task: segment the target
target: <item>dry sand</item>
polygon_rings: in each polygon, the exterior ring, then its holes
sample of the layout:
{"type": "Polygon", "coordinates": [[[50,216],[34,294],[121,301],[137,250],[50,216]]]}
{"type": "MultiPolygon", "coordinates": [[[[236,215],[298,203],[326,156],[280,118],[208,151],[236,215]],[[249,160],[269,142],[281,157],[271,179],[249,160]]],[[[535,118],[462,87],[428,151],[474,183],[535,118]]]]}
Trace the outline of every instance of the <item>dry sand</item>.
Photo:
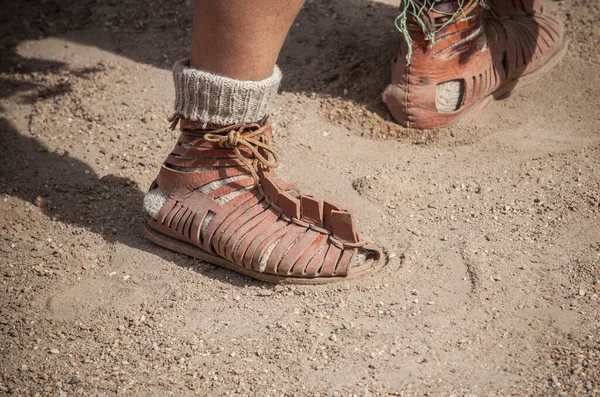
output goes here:
{"type": "Polygon", "coordinates": [[[545,1],[546,8],[566,20],[570,49],[562,64],[535,84],[491,105],[475,122],[435,131],[411,131],[392,123],[380,99],[399,38],[391,23],[396,13],[394,1],[342,0],[309,1],[293,28],[279,61],[286,75],[272,118],[284,165],[279,173],[309,191],[353,209],[361,229],[384,248],[392,260],[379,274],[366,279],[319,287],[271,286],[158,247],[143,238],[141,200],[178,134],[166,129],[174,94],[170,73],[172,62],[188,54],[192,4],[173,1],[25,1],[2,4],[0,107],[0,395],[102,396],[225,395],[600,395],[600,12],[596,0],[545,1]]]}

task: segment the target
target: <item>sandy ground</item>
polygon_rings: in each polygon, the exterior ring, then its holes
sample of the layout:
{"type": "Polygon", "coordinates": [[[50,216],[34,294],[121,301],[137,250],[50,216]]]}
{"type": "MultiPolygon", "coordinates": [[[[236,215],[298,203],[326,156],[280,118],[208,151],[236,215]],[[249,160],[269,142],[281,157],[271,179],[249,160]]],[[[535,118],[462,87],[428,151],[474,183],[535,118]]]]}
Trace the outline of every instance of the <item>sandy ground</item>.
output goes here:
{"type": "Polygon", "coordinates": [[[356,213],[361,230],[382,246],[392,259],[380,273],[367,279],[319,287],[272,286],[157,247],[142,237],[141,199],[177,136],[166,128],[174,94],[169,70],[174,60],[186,56],[191,28],[191,4],[172,1],[28,1],[2,4],[0,84],[0,395],[102,396],[225,395],[600,395],[600,28],[600,12],[596,0],[568,0],[543,3],[566,21],[571,50],[561,64],[537,83],[493,104],[476,122],[436,131],[410,131],[393,124],[380,100],[399,37],[392,24],[396,12],[394,1],[340,0],[309,1],[294,26],[279,61],[286,75],[272,118],[284,164],[280,172],[303,189],[343,204],[356,213]],[[39,195],[49,201],[45,209],[33,204],[39,195]]]}

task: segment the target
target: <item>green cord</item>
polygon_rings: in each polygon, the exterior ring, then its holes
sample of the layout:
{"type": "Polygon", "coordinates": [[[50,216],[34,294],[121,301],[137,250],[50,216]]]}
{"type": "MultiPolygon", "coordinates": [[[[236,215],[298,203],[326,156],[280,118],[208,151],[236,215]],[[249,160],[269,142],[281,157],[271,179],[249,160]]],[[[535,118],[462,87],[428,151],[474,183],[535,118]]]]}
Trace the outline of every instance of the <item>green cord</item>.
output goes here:
{"type": "MultiPolygon", "coordinates": [[[[464,3],[469,0],[457,0],[458,4],[458,10],[453,14],[446,14],[451,17],[444,24],[434,31],[429,31],[425,23],[420,16],[425,9],[428,13],[435,8],[436,0],[424,0],[422,5],[417,4],[414,0],[401,0],[401,12],[396,18],[394,23],[396,27],[404,37],[408,45],[408,52],[406,56],[407,64],[409,66],[412,56],[412,45],[413,41],[408,30],[407,23],[409,17],[415,21],[421,28],[427,40],[434,44],[436,36],[440,31],[453,22],[461,14],[466,17],[463,8],[464,3]]],[[[485,0],[480,0],[481,5],[486,8],[485,0]]]]}

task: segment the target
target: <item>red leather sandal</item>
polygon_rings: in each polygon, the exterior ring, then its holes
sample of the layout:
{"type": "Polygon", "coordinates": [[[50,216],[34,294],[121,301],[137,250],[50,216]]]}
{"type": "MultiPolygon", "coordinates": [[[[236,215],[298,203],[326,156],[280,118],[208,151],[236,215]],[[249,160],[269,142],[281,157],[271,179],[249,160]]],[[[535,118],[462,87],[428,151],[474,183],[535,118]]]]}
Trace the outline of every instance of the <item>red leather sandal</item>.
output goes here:
{"type": "MultiPolygon", "coordinates": [[[[276,176],[273,170],[277,165],[277,154],[270,145],[271,127],[265,120],[258,123],[236,125],[214,129],[201,129],[197,123],[181,120],[181,135],[175,147],[163,165],[151,189],[159,189],[167,195],[166,202],[155,216],[148,215],[145,224],[145,234],[152,241],[166,248],[216,264],[264,281],[318,284],[361,277],[381,268],[383,255],[377,247],[361,240],[350,214],[339,206],[317,200],[311,196],[298,194],[295,185],[286,183],[276,176]]],[[[174,118],[173,129],[179,121],[174,118]]]]}
{"type": "MultiPolygon", "coordinates": [[[[461,11],[458,0],[440,0],[431,8],[424,7],[417,18],[412,14],[408,16],[406,25],[409,36],[412,41],[409,65],[406,58],[409,51],[407,40],[403,40],[398,56],[392,61],[392,81],[383,94],[384,101],[397,122],[406,127],[421,128],[433,128],[451,125],[466,116],[473,117],[493,100],[507,96],[513,89],[531,83],[555,66],[566,52],[567,47],[563,39],[563,26],[559,21],[543,12],[538,0],[487,0],[491,9],[484,9],[478,0],[465,1],[461,11]],[[431,32],[436,32],[434,42],[428,41],[422,27],[431,32]]],[[[418,5],[426,0],[411,0],[418,5]]]]}

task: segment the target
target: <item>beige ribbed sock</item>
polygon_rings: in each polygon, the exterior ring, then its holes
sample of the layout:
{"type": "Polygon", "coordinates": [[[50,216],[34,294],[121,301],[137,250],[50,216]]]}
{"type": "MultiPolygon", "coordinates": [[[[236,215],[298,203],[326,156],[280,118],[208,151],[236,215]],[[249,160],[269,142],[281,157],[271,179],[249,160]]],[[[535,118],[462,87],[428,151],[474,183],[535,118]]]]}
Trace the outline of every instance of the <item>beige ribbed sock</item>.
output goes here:
{"type": "Polygon", "coordinates": [[[261,81],[252,81],[236,80],[190,67],[189,59],[184,59],[175,63],[173,70],[173,76],[176,90],[175,111],[180,118],[207,123],[223,125],[242,123],[255,122],[263,118],[269,112],[269,108],[275,97],[282,77],[280,70],[276,65],[271,76],[261,81]]]}
{"type": "Polygon", "coordinates": [[[456,111],[462,106],[464,100],[465,88],[464,80],[454,80],[438,84],[436,87],[436,108],[439,113],[448,113],[456,111]]]}

